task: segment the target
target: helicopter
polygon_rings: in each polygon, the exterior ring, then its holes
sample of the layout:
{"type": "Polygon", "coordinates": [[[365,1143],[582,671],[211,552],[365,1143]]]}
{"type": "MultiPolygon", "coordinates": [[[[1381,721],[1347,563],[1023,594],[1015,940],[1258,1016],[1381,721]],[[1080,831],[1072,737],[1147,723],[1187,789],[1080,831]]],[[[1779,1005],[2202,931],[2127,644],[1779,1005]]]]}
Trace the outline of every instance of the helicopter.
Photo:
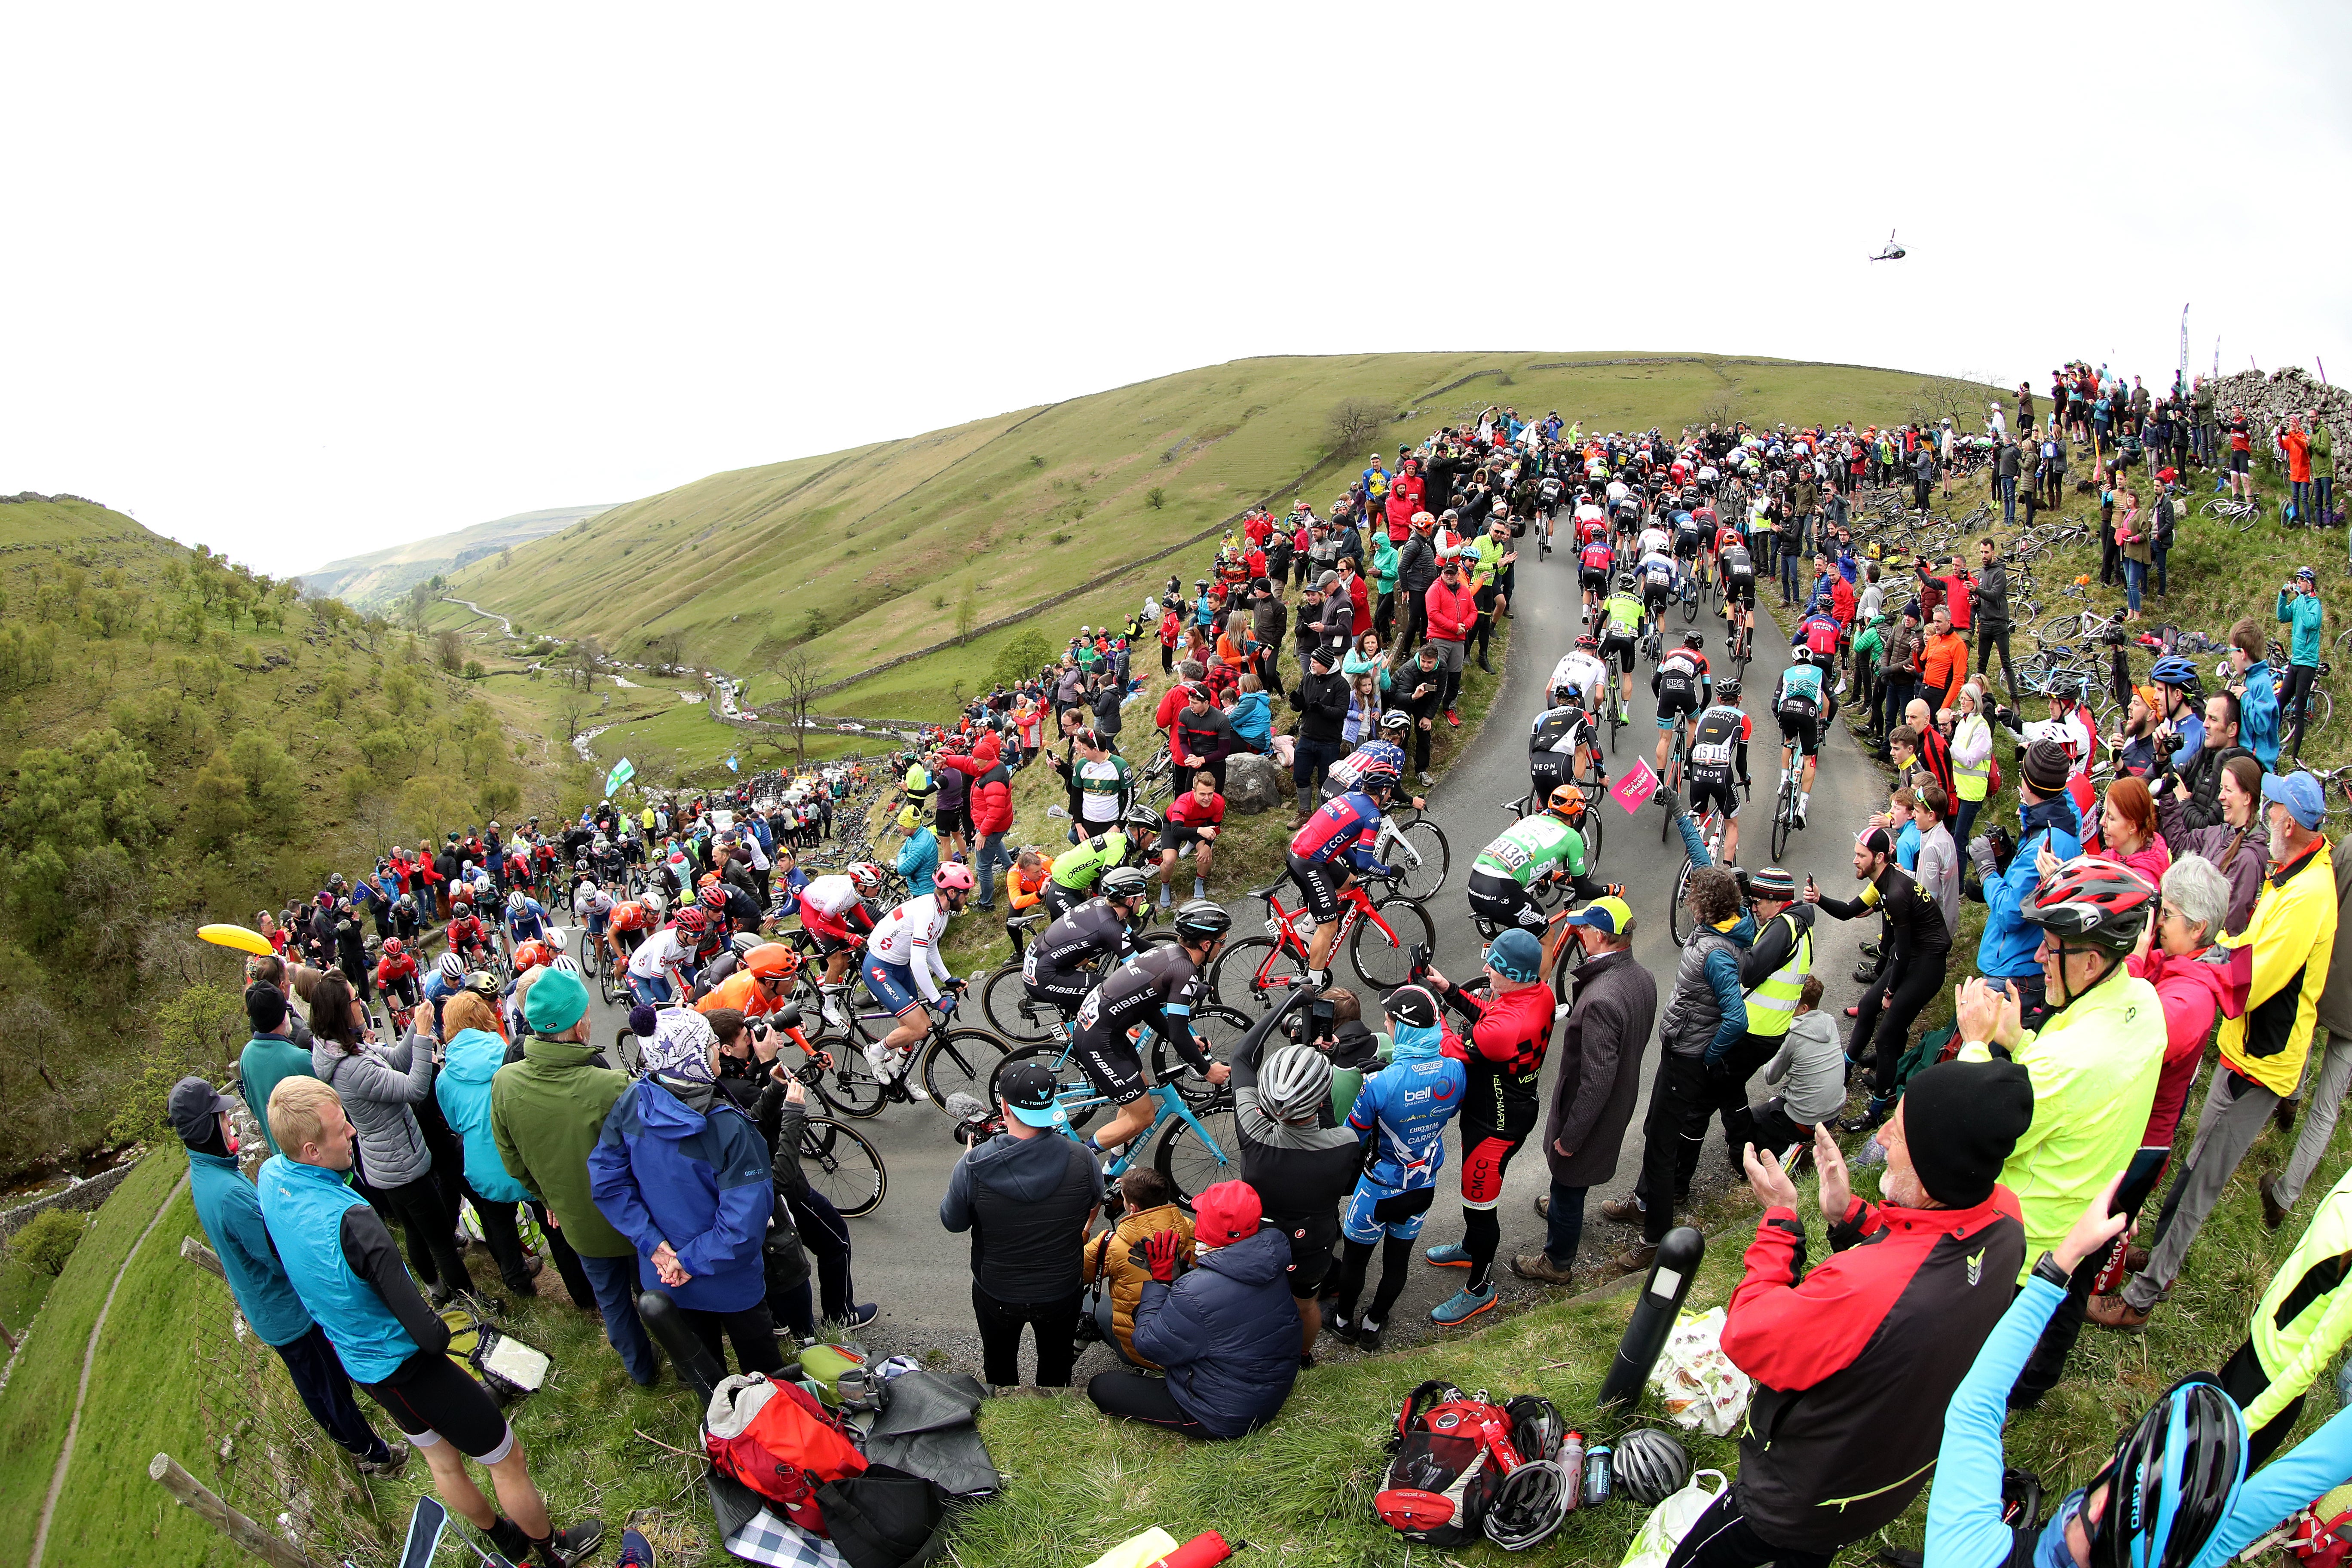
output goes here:
{"type": "Polygon", "coordinates": [[[1886,247],[1881,253],[1866,259],[1873,261],[1903,258],[1907,253],[1895,240],[1895,231],[1891,230],[1886,247]]]}

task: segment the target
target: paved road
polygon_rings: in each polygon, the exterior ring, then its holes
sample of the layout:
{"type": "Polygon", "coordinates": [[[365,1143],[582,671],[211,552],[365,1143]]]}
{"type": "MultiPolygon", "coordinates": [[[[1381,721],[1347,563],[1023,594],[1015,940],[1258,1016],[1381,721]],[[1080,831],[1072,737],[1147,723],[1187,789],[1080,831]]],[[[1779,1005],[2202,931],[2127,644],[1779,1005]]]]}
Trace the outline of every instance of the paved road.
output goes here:
{"type": "MultiPolygon", "coordinates": [[[[940,1347],[976,1371],[979,1346],[971,1324],[966,1238],[941,1231],[936,1208],[959,1151],[943,1117],[927,1106],[898,1106],[864,1126],[882,1150],[889,1168],[890,1192],[880,1211],[854,1224],[857,1293],[882,1305],[885,1316],[862,1336],[869,1348],[887,1352],[940,1347]]],[[[1475,974],[1481,950],[1462,892],[1470,858],[1510,820],[1496,805],[1527,791],[1525,737],[1549,671],[1580,630],[1571,558],[1557,553],[1548,562],[1523,561],[1506,681],[1486,729],[1431,795],[1430,811],[1452,842],[1453,868],[1432,910],[1439,929],[1438,967],[1455,977],[1475,974]]],[[[1633,817],[1604,800],[1608,818],[1601,875],[1626,884],[1639,921],[1633,951],[1660,981],[1662,1006],[1676,958],[1665,907],[1685,855],[1678,837],[1662,844],[1656,807],[1633,817]]],[[[1794,839],[1788,858],[1800,880],[1809,870],[1830,890],[1851,887],[1850,828],[1883,802],[1883,778],[1836,725],[1813,795],[1813,828],[1794,839]]],[[[1503,1254],[1496,1276],[1507,1301],[1547,1295],[1507,1273],[1508,1257],[1540,1245],[1544,1225],[1530,1205],[1549,1180],[1534,1140],[1510,1171],[1502,1205],[1503,1254]]],[[[1637,1237],[1598,1215],[1601,1200],[1630,1191],[1638,1172],[1654,1046],[1643,1060],[1643,1094],[1613,1181],[1592,1194],[1582,1256],[1597,1284],[1602,1261],[1637,1237]]],[[[1418,1266],[1389,1330],[1391,1346],[1428,1337],[1427,1311],[1460,1287],[1464,1271],[1418,1266]]],[[[1862,928],[1822,919],[1815,962],[1836,1006],[1850,1001],[1862,928]]],[[[1759,626],[1758,656],[1748,671],[1749,711],[1762,710],[1786,659],[1785,641],[1759,626]]],[[[1655,742],[1645,666],[1636,670],[1635,721],[1620,733],[1615,772],[1655,742]]],[[[1424,1245],[1459,1239],[1461,1210],[1441,1197],[1424,1229],[1424,1245]]],[[[1698,1180],[1717,1184],[1730,1177],[1719,1131],[1711,1131],[1698,1180]]],[[[1759,803],[1777,779],[1777,746],[1751,760],[1759,803]]],[[[609,1039],[624,1020],[596,1002],[597,1038],[609,1039]]],[[[1743,862],[1765,863],[1764,828],[1759,819],[1743,862]]],[[[1452,1136],[1441,1190],[1448,1194],[1460,1153],[1452,1136]]],[[[1253,929],[1263,915],[1254,904],[1234,906],[1238,923],[1253,929]]],[[[1080,1377],[1108,1363],[1098,1348],[1080,1362],[1080,1377]]],[[[1318,1354],[1357,1353],[1327,1335],[1318,1354]]],[[[1721,637],[1710,637],[1710,654],[1720,663],[1721,637]]],[[[1548,1100],[1556,1068],[1543,1080],[1548,1100]]]]}

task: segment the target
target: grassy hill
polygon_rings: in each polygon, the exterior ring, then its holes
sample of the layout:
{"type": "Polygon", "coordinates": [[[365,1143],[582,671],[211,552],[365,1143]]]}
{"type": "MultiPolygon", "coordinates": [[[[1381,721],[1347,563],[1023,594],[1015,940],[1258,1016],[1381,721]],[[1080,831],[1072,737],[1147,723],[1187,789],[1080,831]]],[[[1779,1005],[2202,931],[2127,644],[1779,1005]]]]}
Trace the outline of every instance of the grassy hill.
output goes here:
{"type": "Polygon", "coordinates": [[[299,575],[305,594],[316,597],[337,597],[359,610],[390,609],[415,584],[605,511],[606,507],[571,507],[518,514],[372,552],[335,561],[299,575]]]}
{"type": "MultiPolygon", "coordinates": [[[[1763,425],[1830,416],[1879,421],[1939,406],[1956,384],[1903,371],[1717,356],[1517,353],[1265,358],[1234,362],[893,441],[707,478],[614,510],[455,574],[450,591],[539,631],[591,636],[625,658],[676,639],[683,658],[749,678],[753,701],[772,700],[779,683],[761,671],[782,648],[803,646],[839,689],[823,700],[829,711],[930,712],[985,682],[997,654],[1045,606],[1055,646],[1076,625],[1126,615],[1169,575],[1197,576],[1206,547],[1181,548],[1255,500],[1304,495],[1323,510],[1377,447],[1387,452],[1497,402],[1534,416],[1553,408],[1591,428],[1643,428],[1738,418],[1763,425]],[[1374,410],[1339,451],[1334,410],[1353,401],[1374,410]],[[889,664],[970,632],[961,646],[889,664]],[[1141,560],[1115,580],[1081,585],[1141,560]]],[[[440,606],[441,625],[472,621],[462,606],[440,606]]]]}

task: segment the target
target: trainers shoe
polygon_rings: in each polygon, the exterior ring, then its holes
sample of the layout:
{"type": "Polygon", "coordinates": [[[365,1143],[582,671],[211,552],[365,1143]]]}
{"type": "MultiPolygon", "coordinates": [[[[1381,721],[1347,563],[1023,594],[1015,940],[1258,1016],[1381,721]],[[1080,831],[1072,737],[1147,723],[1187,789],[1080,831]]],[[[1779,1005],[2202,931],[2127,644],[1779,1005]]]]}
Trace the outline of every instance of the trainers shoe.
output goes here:
{"type": "Polygon", "coordinates": [[[1451,1268],[1468,1268],[1473,1260],[1460,1243],[1439,1245],[1427,1248],[1424,1254],[1425,1258],[1431,1265],[1451,1268]]]}
{"type": "Polygon", "coordinates": [[[656,1568],[656,1557],[648,1541],[641,1532],[634,1529],[625,1529],[620,1553],[616,1561],[616,1568],[656,1568]]]}
{"type": "Polygon", "coordinates": [[[1376,1353],[1381,1350],[1383,1337],[1383,1327],[1360,1324],[1353,1328],[1349,1336],[1350,1342],[1366,1353],[1376,1353]]]}
{"type": "Polygon", "coordinates": [[[878,1316],[878,1305],[872,1303],[853,1304],[842,1320],[843,1328],[853,1331],[863,1329],[873,1322],[878,1316]]]}
{"type": "Polygon", "coordinates": [[[1458,728],[1461,722],[1457,710],[1449,708],[1445,711],[1445,716],[1450,725],[1458,728]]]}
{"type": "Polygon", "coordinates": [[[1606,1218],[1621,1224],[1641,1224],[1646,1213],[1639,1197],[1629,1194],[1622,1198],[1607,1200],[1601,1206],[1600,1213],[1606,1218]]]}
{"type": "Polygon", "coordinates": [[[540,1545],[539,1552],[546,1568],[570,1568],[590,1557],[604,1540],[604,1528],[600,1520],[588,1517],[556,1531],[551,1541],[540,1545]]]}
{"type": "Polygon", "coordinates": [[[1428,786],[1433,783],[1433,776],[1426,771],[1420,771],[1417,774],[1417,780],[1423,786],[1428,786]]]}
{"type": "Polygon", "coordinates": [[[1572,1283],[1572,1268],[1560,1268],[1542,1250],[1534,1253],[1514,1256],[1510,1267],[1515,1275],[1527,1280],[1552,1285],[1565,1286],[1572,1283]]]}
{"type": "Polygon", "coordinates": [[[381,1460],[359,1460],[356,1465],[362,1475],[373,1477],[392,1477],[399,1475],[404,1468],[412,1451],[408,1445],[396,1441],[386,1442],[387,1458],[381,1460]]]}
{"type": "Polygon", "coordinates": [[[1874,1135],[1846,1162],[1851,1168],[1874,1168],[1885,1165],[1888,1154],[1880,1141],[1874,1135]]]}
{"type": "Polygon", "coordinates": [[[1431,1311],[1430,1320],[1441,1327],[1457,1326],[1492,1308],[1499,1299],[1497,1288],[1490,1281],[1483,1291],[1474,1291],[1465,1288],[1431,1311]]]}

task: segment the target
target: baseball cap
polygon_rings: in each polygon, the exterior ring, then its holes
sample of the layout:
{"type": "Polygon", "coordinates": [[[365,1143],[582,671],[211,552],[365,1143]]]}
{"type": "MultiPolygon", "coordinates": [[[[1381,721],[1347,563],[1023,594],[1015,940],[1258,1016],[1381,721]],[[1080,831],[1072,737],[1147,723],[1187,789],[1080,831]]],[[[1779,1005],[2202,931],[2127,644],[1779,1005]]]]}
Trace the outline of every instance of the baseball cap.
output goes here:
{"type": "Polygon", "coordinates": [[[2316,778],[2307,771],[2300,769],[2291,773],[2273,773],[2263,777],[2262,792],[2263,800],[2284,806],[2299,826],[2308,830],[2317,828],[2325,816],[2324,795],[2316,778]]]}
{"type": "Polygon", "coordinates": [[[235,1110],[236,1101],[217,1091],[210,1082],[199,1077],[185,1077],[177,1081],[167,1098],[166,1115],[176,1134],[185,1142],[202,1142],[209,1137],[217,1113],[235,1110]]]}
{"type": "Polygon", "coordinates": [[[1625,933],[1633,928],[1635,916],[1624,901],[1612,896],[1595,900],[1583,908],[1565,917],[1565,924],[1588,926],[1612,936],[1625,933]]]}
{"type": "Polygon", "coordinates": [[[1220,1247],[1248,1237],[1257,1232],[1263,1217],[1262,1202],[1255,1189],[1244,1181],[1230,1180],[1211,1185],[1194,1200],[1194,1240],[1198,1247],[1220,1247]]]}
{"type": "Polygon", "coordinates": [[[1058,1089],[1052,1072],[1040,1062],[1019,1063],[999,1078],[998,1092],[1012,1114],[1029,1126],[1057,1131],[1066,1126],[1066,1114],[1057,1100],[1058,1089]]]}

